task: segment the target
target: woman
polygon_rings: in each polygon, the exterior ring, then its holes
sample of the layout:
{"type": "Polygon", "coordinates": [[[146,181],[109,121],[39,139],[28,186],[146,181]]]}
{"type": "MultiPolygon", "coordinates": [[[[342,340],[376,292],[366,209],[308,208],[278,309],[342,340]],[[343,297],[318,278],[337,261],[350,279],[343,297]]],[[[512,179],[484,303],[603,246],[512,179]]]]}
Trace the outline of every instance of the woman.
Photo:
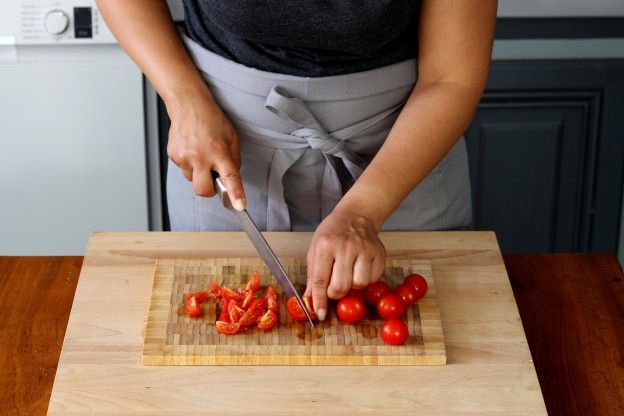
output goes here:
{"type": "Polygon", "coordinates": [[[319,320],[325,317],[328,298],[340,298],[352,287],[357,288],[379,279],[384,270],[385,250],[377,235],[381,229],[444,229],[469,227],[471,218],[469,185],[465,144],[461,136],[473,116],[487,79],[496,13],[496,0],[469,0],[301,1],[185,0],[186,30],[182,34],[174,27],[165,0],[99,0],[99,8],[119,42],[149,78],[164,101],[172,123],[169,136],[168,202],[173,230],[201,230],[234,229],[238,228],[216,199],[210,170],[219,172],[237,209],[246,207],[258,225],[266,230],[315,230],[307,256],[309,268],[306,294],[311,294],[319,320]]]}

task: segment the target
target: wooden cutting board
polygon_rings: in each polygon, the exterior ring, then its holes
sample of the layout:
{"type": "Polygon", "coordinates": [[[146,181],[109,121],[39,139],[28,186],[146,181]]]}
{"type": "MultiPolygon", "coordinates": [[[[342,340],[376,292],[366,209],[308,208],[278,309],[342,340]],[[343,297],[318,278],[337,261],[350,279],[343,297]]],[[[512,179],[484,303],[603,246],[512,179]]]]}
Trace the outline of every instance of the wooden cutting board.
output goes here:
{"type": "MultiPolygon", "coordinates": [[[[427,295],[414,306],[407,310],[403,318],[409,328],[410,336],[404,346],[391,346],[384,343],[380,334],[382,320],[370,309],[364,319],[354,325],[346,324],[338,320],[333,303],[329,308],[328,319],[313,326],[293,321],[288,317],[285,306],[286,298],[262,261],[256,258],[210,258],[206,259],[181,259],[159,260],[155,267],[153,288],[144,337],[142,361],[146,365],[438,365],[446,363],[446,353],[430,260],[396,259],[387,261],[384,280],[395,288],[408,274],[419,273],[427,279],[429,287],[427,295]],[[218,334],[214,326],[218,312],[216,300],[204,302],[202,318],[189,318],[180,313],[186,293],[207,290],[212,280],[230,287],[244,286],[253,270],[261,273],[261,284],[275,287],[280,297],[280,325],[269,332],[254,328],[232,336],[218,334]]],[[[306,281],[306,259],[288,258],[281,260],[298,292],[303,293],[306,281]]]]}

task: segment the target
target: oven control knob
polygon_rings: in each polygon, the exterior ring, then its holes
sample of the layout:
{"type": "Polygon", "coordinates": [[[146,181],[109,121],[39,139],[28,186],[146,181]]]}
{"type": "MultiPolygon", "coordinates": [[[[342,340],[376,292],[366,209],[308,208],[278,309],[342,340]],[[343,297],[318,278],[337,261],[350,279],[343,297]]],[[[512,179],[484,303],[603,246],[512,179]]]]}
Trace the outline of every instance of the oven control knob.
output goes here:
{"type": "Polygon", "coordinates": [[[69,25],[69,16],[64,12],[60,10],[52,10],[46,14],[44,21],[44,26],[47,32],[51,35],[59,35],[65,32],[69,25]]]}

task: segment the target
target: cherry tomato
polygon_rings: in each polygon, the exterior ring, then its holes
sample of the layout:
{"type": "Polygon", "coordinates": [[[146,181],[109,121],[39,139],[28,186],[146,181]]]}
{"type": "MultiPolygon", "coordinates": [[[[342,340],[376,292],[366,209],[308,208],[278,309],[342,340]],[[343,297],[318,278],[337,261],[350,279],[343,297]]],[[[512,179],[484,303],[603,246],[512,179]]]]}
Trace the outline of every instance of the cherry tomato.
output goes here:
{"type": "Polygon", "coordinates": [[[184,305],[184,314],[187,316],[192,317],[196,317],[201,315],[202,313],[201,307],[198,303],[195,296],[190,296],[187,300],[184,305]]]}
{"type": "Polygon", "coordinates": [[[212,298],[216,298],[220,296],[220,287],[215,281],[211,281],[210,283],[209,296],[212,298]]]}
{"type": "Polygon", "coordinates": [[[310,316],[312,320],[316,320],[317,316],[314,309],[312,297],[308,296],[303,296],[302,299],[310,316]]]}
{"type": "Polygon", "coordinates": [[[280,307],[276,291],[273,287],[268,287],[265,294],[265,298],[267,301],[267,308],[272,311],[277,315],[279,314],[280,307]]]}
{"type": "Polygon", "coordinates": [[[383,323],[381,330],[381,334],[383,339],[387,344],[394,345],[403,345],[407,339],[409,335],[409,331],[407,326],[403,320],[399,319],[389,319],[383,323]]]}
{"type": "Polygon", "coordinates": [[[267,308],[267,303],[265,298],[254,300],[247,311],[242,315],[239,321],[242,327],[246,327],[255,324],[258,319],[266,312],[267,308]]]}
{"type": "Polygon", "coordinates": [[[253,292],[257,291],[260,287],[261,286],[260,277],[259,273],[257,271],[253,271],[251,276],[245,288],[245,290],[247,290],[253,292]]]}
{"type": "MultiPolygon", "coordinates": [[[[294,320],[298,321],[302,321],[307,319],[305,313],[299,304],[295,296],[289,298],[286,305],[289,316],[294,320]]],[[[316,319],[316,315],[314,312],[311,297],[307,296],[302,298],[303,301],[312,319],[316,319]]]]}
{"type": "Polygon", "coordinates": [[[222,333],[220,334],[231,335],[236,333],[240,330],[241,324],[239,323],[230,323],[222,321],[216,321],[215,325],[217,332],[222,333]]]}
{"type": "Polygon", "coordinates": [[[385,319],[391,319],[400,318],[403,314],[405,310],[405,304],[402,299],[397,293],[393,292],[389,292],[382,295],[377,305],[377,310],[380,316],[385,319]]]}
{"type": "Polygon", "coordinates": [[[269,330],[277,325],[279,319],[277,315],[271,310],[267,310],[264,315],[261,316],[258,320],[258,328],[262,330],[269,330]]]}
{"type": "Polygon", "coordinates": [[[229,299],[223,297],[221,298],[220,299],[220,312],[217,320],[229,323],[230,321],[230,317],[228,311],[229,299]]]}
{"type": "Polygon", "coordinates": [[[395,291],[402,299],[406,306],[406,307],[410,307],[416,303],[418,294],[415,288],[411,285],[407,283],[403,283],[398,285],[395,291]]]}
{"type": "Polygon", "coordinates": [[[382,295],[391,290],[388,284],[382,281],[378,281],[368,285],[366,289],[366,301],[372,306],[376,307],[382,295]]]}
{"type": "Polygon", "coordinates": [[[360,299],[365,300],[366,298],[366,288],[359,289],[355,289],[353,287],[347,294],[346,296],[351,296],[356,297],[360,299]]]}
{"type": "Polygon", "coordinates": [[[247,308],[249,307],[254,299],[254,292],[250,290],[245,289],[243,292],[244,292],[244,295],[242,303],[242,307],[246,309],[247,308]]]}
{"type": "Polygon", "coordinates": [[[425,296],[427,292],[428,286],[426,279],[422,276],[418,274],[411,274],[404,279],[404,283],[407,283],[413,286],[417,293],[416,300],[417,300],[425,296]]]}
{"type": "Polygon", "coordinates": [[[359,298],[355,296],[345,296],[338,301],[337,308],[337,313],[340,319],[345,322],[350,323],[354,323],[360,320],[365,314],[366,310],[366,306],[363,299],[359,298]]]}
{"type": "Polygon", "coordinates": [[[222,298],[233,299],[240,301],[241,297],[239,293],[238,293],[232,289],[225,286],[221,286],[220,289],[220,295],[222,298]]]}
{"type": "Polygon", "coordinates": [[[228,305],[228,314],[230,319],[229,322],[234,323],[239,322],[240,318],[244,315],[246,311],[240,307],[238,303],[233,299],[230,299],[228,305]]]}
{"type": "Polygon", "coordinates": [[[198,292],[186,294],[184,296],[185,300],[187,300],[191,297],[195,297],[195,299],[197,303],[201,303],[205,301],[205,299],[209,297],[211,292],[207,291],[202,291],[204,292],[198,292]]]}

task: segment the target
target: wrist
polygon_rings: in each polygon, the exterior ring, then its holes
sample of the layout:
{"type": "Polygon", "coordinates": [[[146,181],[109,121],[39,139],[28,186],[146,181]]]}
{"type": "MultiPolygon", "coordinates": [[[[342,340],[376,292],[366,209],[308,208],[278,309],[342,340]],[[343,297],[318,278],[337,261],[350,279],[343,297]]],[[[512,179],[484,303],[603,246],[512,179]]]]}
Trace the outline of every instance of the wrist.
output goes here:
{"type": "Polygon", "coordinates": [[[171,115],[177,114],[183,107],[193,103],[201,102],[204,106],[207,104],[211,106],[218,106],[207,85],[201,80],[199,81],[185,83],[182,85],[172,85],[167,88],[160,94],[166,107],[168,113],[171,115]]]}
{"type": "Polygon", "coordinates": [[[371,204],[370,198],[362,199],[355,197],[351,197],[347,193],[334,209],[333,213],[340,215],[346,215],[360,217],[368,221],[374,229],[376,233],[379,233],[387,217],[381,213],[381,210],[373,204],[371,204]]]}

